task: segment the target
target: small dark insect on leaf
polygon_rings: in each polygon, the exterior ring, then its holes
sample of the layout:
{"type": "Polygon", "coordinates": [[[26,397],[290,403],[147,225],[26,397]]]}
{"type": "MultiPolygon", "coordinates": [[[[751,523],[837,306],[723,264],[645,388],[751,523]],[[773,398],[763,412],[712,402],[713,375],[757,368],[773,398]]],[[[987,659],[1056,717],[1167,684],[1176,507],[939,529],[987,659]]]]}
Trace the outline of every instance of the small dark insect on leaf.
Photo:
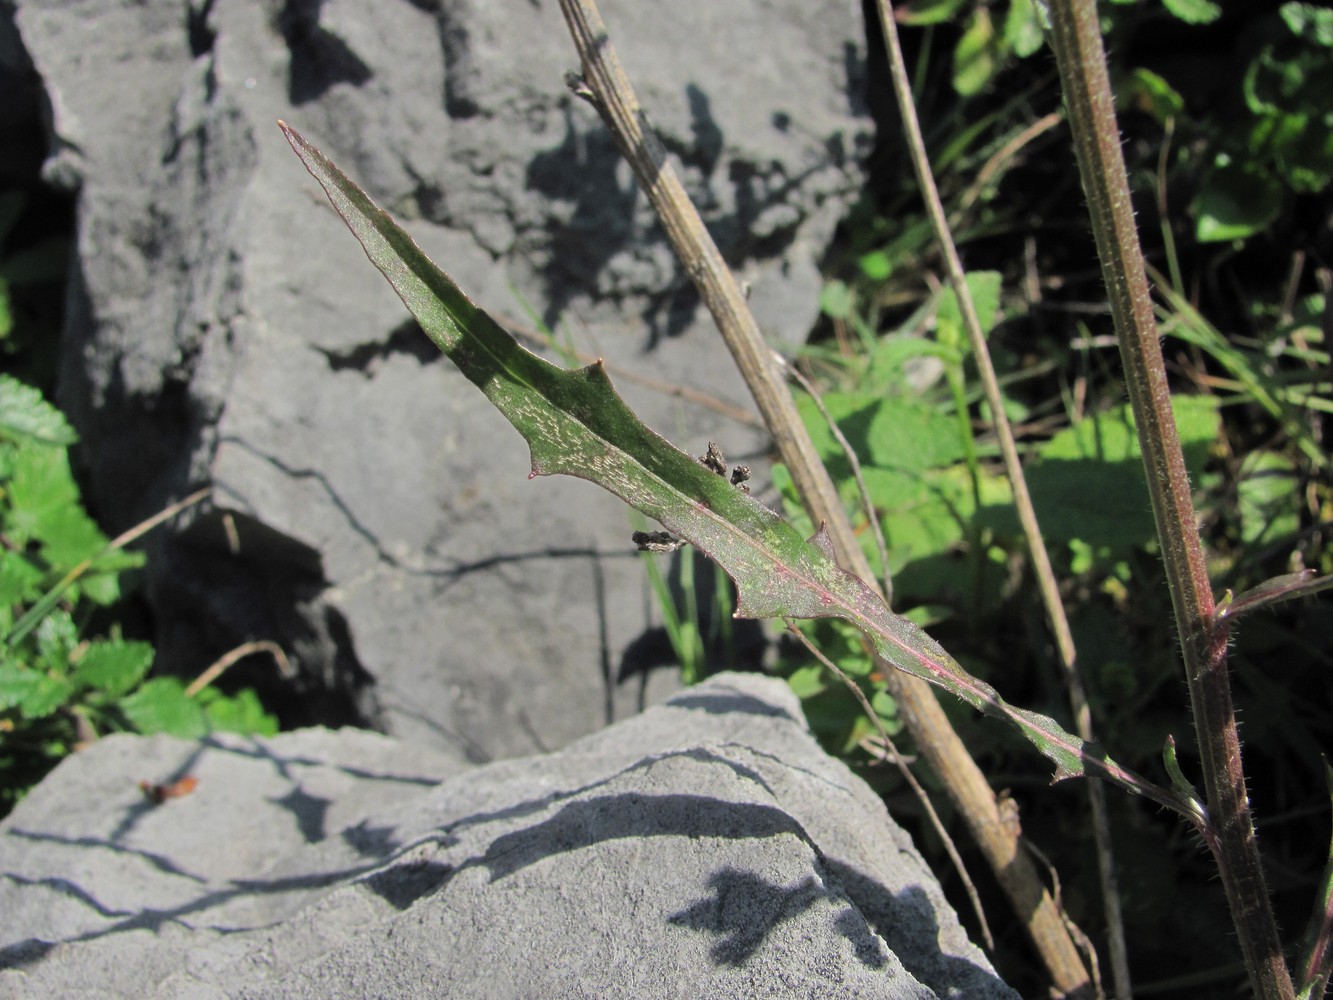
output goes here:
{"type": "Polygon", "coordinates": [[[727,473],[725,459],[719,447],[713,442],[709,442],[706,455],[697,458],[704,466],[718,475],[725,477],[727,473]]]}
{"type": "Polygon", "coordinates": [[[676,538],[666,531],[655,531],[651,532],[635,531],[631,537],[639,551],[644,551],[665,553],[675,551],[685,544],[684,540],[676,538]]]}
{"type": "Polygon", "coordinates": [[[170,799],[186,796],[195,790],[199,782],[195,776],[186,776],[171,784],[157,784],[142,780],[138,783],[138,787],[149,800],[155,804],[159,805],[170,799]]]}
{"type": "Polygon", "coordinates": [[[738,465],[733,468],[731,473],[730,482],[744,492],[749,493],[749,488],[747,482],[750,478],[751,473],[749,467],[745,465],[738,465]]]}

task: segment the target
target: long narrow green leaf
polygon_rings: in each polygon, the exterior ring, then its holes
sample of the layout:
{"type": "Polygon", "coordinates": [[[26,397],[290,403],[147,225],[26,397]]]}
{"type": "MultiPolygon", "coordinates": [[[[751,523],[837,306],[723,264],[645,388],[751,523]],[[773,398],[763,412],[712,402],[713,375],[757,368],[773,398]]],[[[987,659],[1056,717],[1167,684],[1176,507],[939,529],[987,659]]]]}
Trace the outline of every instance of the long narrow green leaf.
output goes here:
{"type": "Polygon", "coordinates": [[[1055,779],[1091,774],[1106,777],[1188,816],[1190,807],[1178,794],[1150,784],[1114,763],[1097,748],[1064,731],[1053,719],[1007,705],[992,687],[970,675],[918,626],[891,612],[875,592],[835,563],[824,531],[808,541],[778,515],[647,428],[616,394],[600,363],[564,371],[524,349],[433,264],[402,229],[328,159],[285,123],[279,123],[292,147],[362,245],[430,337],[517,429],[530,446],[532,476],[562,474],[583,478],[606,489],[712,557],[736,581],[739,617],[844,618],[862,629],[889,663],[945,688],[984,713],[1007,719],[1056,765],[1055,779]]]}

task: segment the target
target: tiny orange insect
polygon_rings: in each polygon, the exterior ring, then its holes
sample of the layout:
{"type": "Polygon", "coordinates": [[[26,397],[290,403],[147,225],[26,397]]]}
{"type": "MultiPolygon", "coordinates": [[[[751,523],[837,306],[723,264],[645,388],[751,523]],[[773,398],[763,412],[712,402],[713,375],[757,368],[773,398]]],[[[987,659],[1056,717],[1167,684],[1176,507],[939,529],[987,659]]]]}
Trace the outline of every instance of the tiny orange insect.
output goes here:
{"type": "Polygon", "coordinates": [[[161,804],[170,799],[186,796],[195,790],[199,782],[194,776],[185,776],[175,782],[168,784],[156,784],[142,779],[137,785],[147,798],[155,804],[161,804]]]}

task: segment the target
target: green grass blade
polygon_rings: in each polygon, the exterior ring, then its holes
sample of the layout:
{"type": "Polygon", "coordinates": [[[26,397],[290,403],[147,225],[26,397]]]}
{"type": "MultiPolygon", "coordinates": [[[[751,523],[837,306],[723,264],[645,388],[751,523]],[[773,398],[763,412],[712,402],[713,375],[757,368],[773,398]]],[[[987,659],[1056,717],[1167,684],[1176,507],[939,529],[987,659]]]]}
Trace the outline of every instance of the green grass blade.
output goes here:
{"type": "Polygon", "coordinates": [[[563,370],[525,350],[441,272],[387,214],[295,130],[280,122],[290,144],[364,248],[435,343],[512,423],[530,446],[532,476],[566,474],[596,483],[713,558],[737,584],[737,617],[844,618],[865,631],[889,663],[947,689],[982,712],[1009,720],[1056,766],[1056,779],[1094,773],[1189,816],[1189,805],[1176,792],[1150,784],[1111,761],[1098,748],[1071,735],[1050,718],[1009,706],[991,686],[969,675],[922,629],[892,612],[867,585],[835,564],[823,529],[810,542],[775,513],[646,427],[616,394],[600,362],[577,370],[563,370]]]}

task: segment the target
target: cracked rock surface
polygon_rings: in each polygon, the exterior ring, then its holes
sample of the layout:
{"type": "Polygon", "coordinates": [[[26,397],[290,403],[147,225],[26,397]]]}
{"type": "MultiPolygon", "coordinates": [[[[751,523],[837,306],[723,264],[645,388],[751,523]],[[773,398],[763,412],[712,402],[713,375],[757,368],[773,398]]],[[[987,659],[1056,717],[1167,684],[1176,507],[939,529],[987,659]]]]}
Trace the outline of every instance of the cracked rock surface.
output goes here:
{"type": "Polygon", "coordinates": [[[303,730],[264,740],[221,735],[198,743],[163,737],[113,736],[66,760],[0,826],[0,993],[7,997],[196,998],[533,997],[881,998],[1015,1000],[961,928],[921,857],[869,787],[817,747],[786,684],[753,675],[725,674],[552,755],[478,765],[361,730],[303,730]],[[190,793],[154,805],[136,785],[195,780],[190,793]]]}
{"type": "MultiPolygon", "coordinates": [[[[45,179],[77,194],[79,223],[59,400],[81,433],[92,501],[114,531],[125,528],[202,485],[213,486],[212,501],[150,539],[147,584],[161,666],[191,675],[243,640],[275,639],[301,672],[287,696],[287,722],[357,722],[477,761],[560,746],[669,692],[673,682],[648,670],[668,658],[653,598],[628,538],[634,527],[620,502],[583,481],[529,480],[526,448],[501,416],[424,339],[285,145],[274,119],[287,119],[358,180],[479,303],[520,329],[547,323],[588,356],[703,392],[742,414],[750,409],[738,377],[593,110],[567,93],[562,75],[577,64],[556,4],[519,0],[265,0],[13,0],[0,10],[3,69],[38,81],[50,115],[45,179]]],[[[799,340],[815,319],[818,258],[859,185],[870,126],[861,98],[864,47],[860,5],[850,0],[612,5],[608,26],[648,110],[771,336],[799,340]]],[[[750,423],[617,375],[617,386],[648,423],[694,455],[711,439],[755,467],[759,494],[763,439],[750,423]]],[[[235,668],[247,683],[276,690],[272,667],[252,662],[235,668]]],[[[757,656],[758,630],[740,631],[742,661],[757,656]]]]}

